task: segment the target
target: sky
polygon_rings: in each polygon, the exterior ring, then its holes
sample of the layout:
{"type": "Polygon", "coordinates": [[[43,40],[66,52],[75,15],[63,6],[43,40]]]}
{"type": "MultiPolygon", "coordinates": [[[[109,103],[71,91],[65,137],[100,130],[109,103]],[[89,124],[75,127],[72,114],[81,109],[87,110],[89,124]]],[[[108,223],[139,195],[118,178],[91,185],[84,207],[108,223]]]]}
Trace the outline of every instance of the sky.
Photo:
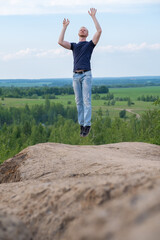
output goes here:
{"type": "Polygon", "coordinates": [[[89,31],[88,41],[91,40],[96,30],[92,19],[87,11],[92,7],[97,9],[96,16],[102,28],[102,34],[100,39],[92,54],[91,64],[93,77],[111,77],[134,76],[160,76],[160,0],[66,0],[0,0],[0,79],[13,79],[26,78],[30,79],[49,78],[71,78],[73,74],[73,58],[71,50],[67,50],[58,45],[58,40],[62,27],[63,18],[68,18],[70,22],[65,35],[65,40],[71,42],[78,42],[78,31],[81,26],[86,26],[89,31]]]}

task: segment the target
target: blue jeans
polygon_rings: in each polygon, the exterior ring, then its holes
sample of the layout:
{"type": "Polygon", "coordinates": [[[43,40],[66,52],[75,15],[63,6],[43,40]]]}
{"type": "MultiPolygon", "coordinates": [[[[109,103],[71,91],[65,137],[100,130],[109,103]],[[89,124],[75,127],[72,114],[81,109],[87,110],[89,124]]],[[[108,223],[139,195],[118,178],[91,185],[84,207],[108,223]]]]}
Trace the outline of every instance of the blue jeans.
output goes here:
{"type": "Polygon", "coordinates": [[[77,73],[75,73],[73,75],[73,87],[75,95],[75,99],[77,107],[78,115],[78,121],[81,126],[91,126],[91,114],[92,110],[91,105],[91,94],[92,80],[92,76],[91,71],[88,71],[81,74],[77,73]]]}

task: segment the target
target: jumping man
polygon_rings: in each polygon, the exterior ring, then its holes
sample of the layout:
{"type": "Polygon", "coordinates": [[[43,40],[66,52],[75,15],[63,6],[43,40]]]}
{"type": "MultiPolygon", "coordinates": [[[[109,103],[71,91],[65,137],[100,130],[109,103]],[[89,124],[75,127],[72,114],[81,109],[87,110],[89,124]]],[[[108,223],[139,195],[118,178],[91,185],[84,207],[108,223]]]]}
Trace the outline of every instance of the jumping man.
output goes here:
{"type": "Polygon", "coordinates": [[[102,30],[97,20],[96,15],[97,10],[95,8],[91,8],[88,12],[92,19],[97,30],[93,37],[91,41],[86,41],[86,40],[88,36],[88,30],[85,26],[81,27],[78,33],[79,38],[79,42],[77,43],[72,42],[64,41],[64,38],[65,32],[69,24],[70,23],[68,19],[64,19],[63,22],[63,27],[60,35],[59,38],[58,44],[65,48],[73,51],[74,64],[73,73],[73,86],[77,108],[78,114],[78,121],[80,125],[80,135],[81,137],[85,137],[89,134],[91,127],[91,97],[92,77],[90,61],[92,53],[94,48],[98,42],[102,32],[102,30]]]}

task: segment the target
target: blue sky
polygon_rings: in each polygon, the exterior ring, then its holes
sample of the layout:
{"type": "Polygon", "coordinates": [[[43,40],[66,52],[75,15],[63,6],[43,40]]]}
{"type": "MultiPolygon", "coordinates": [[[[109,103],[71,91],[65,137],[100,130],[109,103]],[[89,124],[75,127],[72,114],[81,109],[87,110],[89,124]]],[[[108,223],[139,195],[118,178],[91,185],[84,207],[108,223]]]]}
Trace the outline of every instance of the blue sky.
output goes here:
{"type": "Polygon", "coordinates": [[[62,22],[64,17],[69,18],[70,22],[64,39],[70,42],[78,42],[78,31],[81,26],[86,26],[89,30],[89,41],[95,33],[95,28],[91,18],[88,13],[89,8],[93,7],[97,8],[97,18],[103,30],[101,38],[93,53],[91,62],[93,77],[135,76],[160,75],[160,0],[104,0],[31,0],[0,0],[0,31],[1,35],[0,42],[0,79],[17,78],[51,78],[72,77],[73,60],[71,51],[64,49],[57,44],[58,38],[62,28],[62,22]]]}

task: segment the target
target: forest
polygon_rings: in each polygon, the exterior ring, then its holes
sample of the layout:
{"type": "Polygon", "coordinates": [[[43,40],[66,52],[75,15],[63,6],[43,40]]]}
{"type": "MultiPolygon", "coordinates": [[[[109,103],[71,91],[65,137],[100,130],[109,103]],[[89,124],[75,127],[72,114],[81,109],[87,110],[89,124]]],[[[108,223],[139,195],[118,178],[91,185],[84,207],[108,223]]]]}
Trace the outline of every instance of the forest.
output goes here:
{"type": "MultiPolygon", "coordinates": [[[[133,115],[128,118],[122,117],[118,117],[112,118],[106,115],[104,116],[99,110],[92,120],[92,128],[90,134],[87,138],[79,138],[79,126],[77,122],[77,111],[75,106],[69,106],[65,107],[59,103],[51,103],[47,97],[44,104],[38,104],[31,106],[26,105],[20,108],[12,107],[7,108],[0,103],[0,160],[1,164],[5,160],[13,156],[20,151],[28,146],[45,142],[52,142],[79,145],[95,145],[122,142],[138,141],[139,142],[146,142],[160,145],[160,109],[149,110],[144,112],[141,116],[141,118],[136,118],[136,115],[133,115]]],[[[160,100],[156,100],[155,104],[160,105],[160,100]]]]}
{"type": "MultiPolygon", "coordinates": [[[[74,94],[73,87],[49,87],[45,86],[47,87],[1,87],[0,90],[0,94],[1,98],[5,98],[3,97],[10,98],[32,98],[34,99],[40,97],[46,98],[46,96],[50,99],[54,99],[57,97],[54,95],[58,95],[67,94],[67,95],[74,94]]],[[[108,93],[109,90],[108,87],[101,85],[103,86],[93,86],[92,91],[93,95],[95,93],[108,93]]]]}

